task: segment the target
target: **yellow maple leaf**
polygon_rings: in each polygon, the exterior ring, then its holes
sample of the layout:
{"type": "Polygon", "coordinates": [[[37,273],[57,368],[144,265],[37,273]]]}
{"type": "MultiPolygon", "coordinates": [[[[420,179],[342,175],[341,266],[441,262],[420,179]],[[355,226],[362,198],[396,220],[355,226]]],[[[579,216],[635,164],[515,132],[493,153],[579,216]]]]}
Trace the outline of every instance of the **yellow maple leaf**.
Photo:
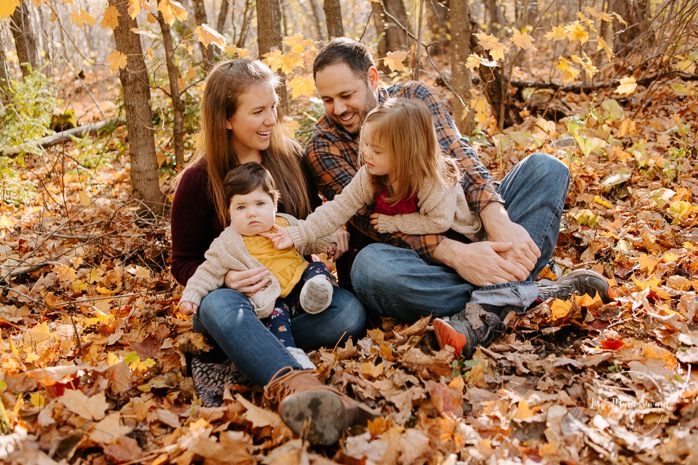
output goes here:
{"type": "Polygon", "coordinates": [[[269,66],[272,71],[277,72],[283,67],[283,58],[281,50],[274,50],[264,55],[263,61],[269,66]]]}
{"type": "Polygon", "coordinates": [[[118,23],[118,18],[120,15],[116,7],[110,5],[105,9],[100,25],[105,28],[108,28],[113,30],[117,27],[118,23]]]}
{"type": "Polygon", "coordinates": [[[78,26],[81,27],[87,24],[91,26],[95,24],[96,20],[84,9],[80,9],[79,13],[74,12],[69,15],[72,22],[78,26]]]}
{"type": "Polygon", "coordinates": [[[594,296],[587,295],[587,294],[577,295],[573,296],[578,307],[589,307],[603,303],[597,292],[594,296]]]}
{"type": "Polygon", "coordinates": [[[187,11],[178,1],[174,0],[160,0],[157,8],[162,14],[164,19],[169,25],[173,24],[175,20],[183,21],[187,19],[188,15],[187,11]]]}
{"type": "Polygon", "coordinates": [[[125,68],[127,64],[127,56],[119,51],[115,50],[109,54],[107,58],[107,62],[109,63],[109,67],[112,72],[116,72],[120,70],[125,68]]]}
{"type": "Polygon", "coordinates": [[[3,216],[0,216],[0,228],[5,229],[10,229],[14,227],[15,225],[15,221],[10,217],[5,215],[1,215],[3,216]]]}
{"type": "Polygon", "coordinates": [[[598,51],[602,51],[603,50],[609,60],[613,59],[615,56],[614,52],[612,50],[603,37],[599,37],[596,50],[598,51]]]}
{"type": "Polygon", "coordinates": [[[466,61],[465,66],[467,68],[472,72],[474,72],[480,66],[482,57],[480,55],[473,53],[471,53],[468,57],[466,61]]]}
{"type": "Polygon", "coordinates": [[[653,257],[643,253],[638,259],[638,262],[640,266],[640,270],[646,270],[649,274],[653,273],[659,261],[659,260],[653,257]]]}
{"type": "Polygon", "coordinates": [[[558,299],[555,299],[550,306],[551,312],[551,319],[553,322],[567,317],[572,309],[572,303],[558,299]]]}
{"type": "Polygon", "coordinates": [[[45,397],[40,393],[32,393],[30,396],[30,401],[33,406],[37,408],[43,408],[45,405],[45,397]]]}
{"type": "Polygon", "coordinates": [[[65,283],[67,284],[72,283],[75,279],[77,275],[77,271],[71,267],[64,264],[60,264],[53,267],[53,271],[57,274],[58,279],[61,283],[65,283]]]}
{"type": "Polygon", "coordinates": [[[616,88],[615,92],[621,95],[630,95],[635,92],[637,87],[636,78],[632,77],[627,77],[621,78],[619,82],[619,86],[616,88]]]}
{"type": "Polygon", "coordinates": [[[290,80],[288,84],[291,90],[291,97],[296,98],[300,96],[313,96],[315,89],[314,82],[312,77],[304,76],[299,76],[301,77],[296,77],[290,80]]]}
{"type": "Polygon", "coordinates": [[[503,44],[492,34],[478,33],[475,34],[478,39],[481,46],[488,51],[490,55],[494,61],[498,61],[504,58],[504,56],[509,50],[511,48],[503,44]]]}
{"type": "Polygon", "coordinates": [[[574,55],[571,57],[572,61],[578,63],[586,73],[589,78],[593,77],[598,71],[598,68],[594,65],[589,57],[584,52],[582,57],[577,56],[579,55],[574,55]]]}
{"type": "Polygon", "coordinates": [[[583,23],[578,21],[571,24],[565,26],[565,30],[567,37],[570,41],[578,41],[582,44],[586,43],[589,39],[589,32],[585,27],[583,23]]]}
{"type": "Polygon", "coordinates": [[[514,418],[518,420],[524,420],[532,417],[534,414],[533,410],[529,406],[528,402],[524,399],[521,399],[518,404],[517,411],[514,418]]]}
{"type": "Polygon", "coordinates": [[[662,283],[662,279],[654,276],[646,281],[641,281],[637,279],[633,276],[632,278],[633,282],[637,285],[640,290],[643,291],[649,288],[652,290],[656,290],[658,285],[662,283]]]}
{"type": "Polygon", "coordinates": [[[128,5],[129,3],[128,10],[129,16],[134,19],[137,17],[141,10],[141,1],[139,0],[128,0],[128,5]]]}
{"type": "Polygon", "coordinates": [[[15,9],[20,6],[20,0],[2,0],[0,3],[0,19],[5,18],[11,16],[15,9]]]}
{"type": "Polygon", "coordinates": [[[287,74],[292,72],[295,67],[304,67],[304,61],[303,57],[300,53],[290,52],[288,53],[282,54],[281,62],[282,64],[281,69],[282,73],[287,74]]]}
{"type": "Polygon", "coordinates": [[[556,69],[560,70],[563,74],[563,82],[571,82],[577,79],[581,70],[573,66],[572,62],[563,57],[560,57],[556,69]]]}
{"type": "Polygon", "coordinates": [[[388,52],[386,57],[383,60],[385,65],[389,67],[391,71],[401,72],[406,70],[404,62],[407,57],[407,51],[396,51],[394,52],[388,52]]]}
{"type": "Polygon", "coordinates": [[[206,47],[212,44],[223,50],[225,49],[225,38],[219,33],[206,24],[202,24],[196,28],[194,32],[198,35],[198,40],[206,47]]]}
{"type": "Polygon", "coordinates": [[[523,33],[523,34],[519,31],[515,29],[513,32],[512,40],[513,44],[520,48],[524,50],[529,50],[536,51],[537,49],[533,44],[533,38],[527,33],[523,33]]]}
{"type": "Polygon", "coordinates": [[[561,40],[567,38],[567,33],[564,26],[560,25],[561,26],[553,26],[551,30],[544,35],[547,40],[561,40]]]}
{"type": "Polygon", "coordinates": [[[110,407],[106,401],[104,391],[100,392],[92,397],[88,397],[79,390],[66,389],[63,395],[59,399],[65,406],[69,410],[88,420],[101,420],[105,415],[105,411],[110,407]]]}
{"type": "Polygon", "coordinates": [[[299,33],[289,37],[284,38],[284,44],[289,47],[292,52],[297,53],[302,53],[308,49],[315,48],[313,40],[305,39],[303,38],[302,34],[299,33]]]}

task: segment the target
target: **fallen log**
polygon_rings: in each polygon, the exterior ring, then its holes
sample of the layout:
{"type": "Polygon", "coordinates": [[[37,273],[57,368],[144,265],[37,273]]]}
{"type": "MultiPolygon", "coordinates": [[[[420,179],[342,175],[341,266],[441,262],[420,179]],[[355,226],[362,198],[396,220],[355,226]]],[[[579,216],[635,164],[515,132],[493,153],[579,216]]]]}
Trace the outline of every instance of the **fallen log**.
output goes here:
{"type": "MultiPolygon", "coordinates": [[[[112,125],[116,128],[125,124],[125,120],[118,118],[111,118],[111,119],[95,123],[92,123],[78,127],[65,130],[50,136],[43,137],[37,141],[28,143],[25,145],[36,146],[47,148],[68,141],[72,137],[81,138],[98,132],[105,127],[112,125]]],[[[22,146],[14,147],[4,152],[0,152],[0,154],[9,157],[13,157],[19,154],[22,150],[22,146]]]]}

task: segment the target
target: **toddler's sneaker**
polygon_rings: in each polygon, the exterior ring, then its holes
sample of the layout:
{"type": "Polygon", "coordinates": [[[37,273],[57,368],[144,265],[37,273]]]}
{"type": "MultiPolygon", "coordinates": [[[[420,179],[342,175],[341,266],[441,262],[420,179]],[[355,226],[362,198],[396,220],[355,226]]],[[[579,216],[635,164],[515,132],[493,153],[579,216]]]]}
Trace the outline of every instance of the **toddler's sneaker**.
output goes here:
{"type": "Polygon", "coordinates": [[[327,309],[331,304],[333,293],[333,286],[326,276],[322,275],[318,275],[308,280],[301,289],[299,301],[301,306],[308,314],[317,314],[327,309]]]}

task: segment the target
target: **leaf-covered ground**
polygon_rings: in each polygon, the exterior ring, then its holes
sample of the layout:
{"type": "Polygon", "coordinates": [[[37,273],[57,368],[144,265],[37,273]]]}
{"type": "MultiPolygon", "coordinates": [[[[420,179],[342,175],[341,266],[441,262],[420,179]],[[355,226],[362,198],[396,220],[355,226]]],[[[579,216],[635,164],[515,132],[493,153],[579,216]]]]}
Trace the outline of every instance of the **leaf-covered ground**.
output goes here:
{"type": "Polygon", "coordinates": [[[520,159],[538,149],[554,155],[569,165],[573,176],[554,264],[544,275],[548,277],[581,267],[593,268],[609,278],[616,301],[607,305],[589,297],[547,302],[523,317],[510,317],[507,335],[469,360],[454,361],[451,351],[438,349],[429,318],[408,327],[385,319],[360,341],[311,353],[320,378],[379,409],[385,417],[348,432],[336,448],[317,449],[292,436],[275,413],[263,407],[260,390],[231,389],[222,408],[202,408],[186,373],[184,353],[206,347],[200,336],[191,333],[191,321],[176,311],[180,289],[168,273],[169,228],[167,218],[139,217],[139,204],[130,201],[123,128],[107,139],[50,149],[44,157],[28,157],[22,177],[36,188],[19,204],[0,203],[0,317],[2,377],[0,381],[0,459],[9,464],[211,463],[325,464],[588,463],[698,463],[698,334],[698,238],[697,129],[698,89],[697,83],[674,80],[654,84],[651,94],[640,87],[632,97],[562,95],[577,117],[562,124],[529,117],[524,124],[494,136],[496,144],[479,147],[483,160],[499,178],[520,159]]]}

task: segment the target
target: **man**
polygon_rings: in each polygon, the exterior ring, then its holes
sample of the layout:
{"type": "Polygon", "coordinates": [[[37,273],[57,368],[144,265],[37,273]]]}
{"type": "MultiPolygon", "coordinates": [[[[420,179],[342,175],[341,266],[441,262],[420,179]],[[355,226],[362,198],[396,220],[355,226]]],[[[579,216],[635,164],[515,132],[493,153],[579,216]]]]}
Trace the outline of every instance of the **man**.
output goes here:
{"type": "Polygon", "coordinates": [[[358,169],[359,132],[366,113],[391,96],[422,100],[430,108],[441,147],[446,155],[457,160],[463,175],[462,185],[471,209],[480,215],[487,237],[483,242],[470,242],[456,234],[415,236],[378,233],[370,223],[371,208],[364,209],[353,218],[350,225],[352,247],[362,247],[351,266],[351,283],[358,297],[369,307],[381,314],[409,323],[423,316],[433,314],[436,335],[441,346],[450,345],[469,359],[477,345],[489,345],[505,328],[501,321],[510,310],[524,311],[534,303],[552,297],[565,298],[574,293],[598,294],[608,302],[608,283],[599,273],[579,269],[554,282],[533,283],[534,279],[549,261],[556,243],[562,211],[569,181],[569,170],[559,160],[544,154],[534,154],[521,161],[499,184],[494,182],[467,140],[462,137],[442,103],[425,84],[417,82],[402,83],[386,88],[380,87],[378,73],[370,53],[364,44],[345,38],[333,40],[318,53],[313,66],[314,80],[327,112],[318,122],[305,152],[321,193],[330,200],[347,185],[358,169]],[[369,238],[357,237],[356,230],[369,238]]]}

